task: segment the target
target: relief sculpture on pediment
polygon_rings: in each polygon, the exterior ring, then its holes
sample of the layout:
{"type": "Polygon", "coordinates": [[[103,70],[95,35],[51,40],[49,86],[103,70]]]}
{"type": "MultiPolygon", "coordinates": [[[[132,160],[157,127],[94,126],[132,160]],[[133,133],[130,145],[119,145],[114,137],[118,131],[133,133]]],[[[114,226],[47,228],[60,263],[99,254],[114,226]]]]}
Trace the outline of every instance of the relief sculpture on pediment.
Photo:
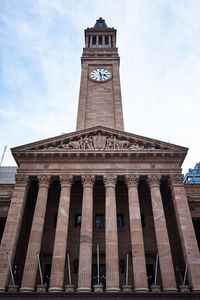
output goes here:
{"type": "MultiPolygon", "coordinates": [[[[64,141],[61,141],[58,145],[54,146],[47,146],[42,149],[53,149],[84,150],[122,150],[131,149],[129,150],[145,149],[144,145],[142,145],[135,141],[130,139],[120,138],[115,135],[109,134],[102,134],[102,132],[98,132],[97,134],[87,134],[73,139],[69,139],[64,141]]],[[[149,149],[155,149],[155,148],[152,144],[151,146],[147,147],[149,149]]]]}

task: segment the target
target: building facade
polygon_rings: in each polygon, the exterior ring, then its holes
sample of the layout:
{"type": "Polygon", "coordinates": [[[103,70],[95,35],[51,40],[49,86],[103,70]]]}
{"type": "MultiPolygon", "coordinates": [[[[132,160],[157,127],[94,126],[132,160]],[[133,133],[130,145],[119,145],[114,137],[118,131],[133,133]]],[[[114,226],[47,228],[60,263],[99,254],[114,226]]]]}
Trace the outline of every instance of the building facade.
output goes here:
{"type": "MultiPolygon", "coordinates": [[[[187,148],[126,132],[124,130],[119,71],[119,57],[116,45],[116,29],[107,27],[104,20],[100,17],[94,27],[85,29],[85,45],[81,59],[82,69],[76,131],[11,149],[19,168],[11,170],[12,175],[0,184],[0,218],[1,222],[0,269],[0,290],[5,298],[5,292],[17,290],[21,294],[36,291],[50,293],[70,291],[75,292],[108,292],[112,293],[127,292],[149,293],[153,291],[171,293],[182,291],[200,292],[200,255],[192,218],[200,219],[200,185],[184,185],[181,166],[187,153],[187,148]],[[14,282],[9,267],[9,259],[13,270],[14,282]],[[184,271],[187,267],[187,277],[184,283],[184,271]]],[[[7,174],[9,170],[2,169],[2,173],[7,174]]]]}

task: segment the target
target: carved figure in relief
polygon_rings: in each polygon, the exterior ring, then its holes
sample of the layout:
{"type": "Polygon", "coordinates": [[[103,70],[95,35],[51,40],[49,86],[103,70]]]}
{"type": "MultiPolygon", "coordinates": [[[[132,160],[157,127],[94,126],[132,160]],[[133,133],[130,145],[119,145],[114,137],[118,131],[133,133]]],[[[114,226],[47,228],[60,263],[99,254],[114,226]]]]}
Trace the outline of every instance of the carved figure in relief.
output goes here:
{"type": "Polygon", "coordinates": [[[68,144],[69,148],[74,149],[80,149],[80,142],[78,141],[70,141],[68,144]]]}
{"type": "Polygon", "coordinates": [[[86,135],[83,140],[83,149],[94,149],[92,137],[91,136],[89,137],[86,135]]]}
{"type": "Polygon", "coordinates": [[[106,142],[106,149],[111,149],[112,147],[112,138],[111,137],[107,137],[106,142]]]}
{"type": "MultiPolygon", "coordinates": [[[[131,141],[127,140],[121,140],[116,138],[118,137],[111,135],[104,135],[103,136],[101,132],[98,132],[98,134],[93,136],[93,135],[87,136],[89,135],[82,136],[77,140],[70,140],[68,143],[66,140],[60,142],[60,145],[47,147],[43,149],[75,149],[79,150],[84,149],[82,150],[91,149],[121,149],[136,149],[134,150],[140,149],[144,149],[145,147],[140,145],[136,142],[132,143],[131,141]]],[[[148,149],[155,149],[155,145],[151,145],[148,149]]]]}
{"type": "Polygon", "coordinates": [[[131,149],[144,149],[144,146],[139,146],[139,144],[137,143],[135,143],[131,145],[130,148],[131,149]]]}
{"type": "Polygon", "coordinates": [[[115,136],[113,137],[112,138],[113,148],[115,149],[119,149],[120,147],[118,141],[115,136]]]}
{"type": "Polygon", "coordinates": [[[129,141],[123,140],[119,140],[118,142],[120,150],[121,149],[125,149],[129,148],[129,143],[130,145],[129,141]]]}

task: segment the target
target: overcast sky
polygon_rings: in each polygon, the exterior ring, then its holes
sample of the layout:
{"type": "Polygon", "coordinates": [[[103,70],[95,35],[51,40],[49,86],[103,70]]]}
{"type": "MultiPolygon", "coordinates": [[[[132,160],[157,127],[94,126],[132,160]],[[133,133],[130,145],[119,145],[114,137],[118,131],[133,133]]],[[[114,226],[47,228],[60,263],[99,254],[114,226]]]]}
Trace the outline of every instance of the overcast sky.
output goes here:
{"type": "MultiPolygon", "coordinates": [[[[97,18],[103,17],[108,26],[117,28],[117,44],[121,58],[120,69],[125,131],[188,147],[189,151],[183,166],[183,173],[200,161],[199,141],[200,119],[200,0],[103,0],[99,1],[87,0],[0,0],[0,154],[1,158],[5,144],[9,148],[70,132],[75,131],[81,70],[80,59],[84,42],[84,28],[93,27],[97,18]]],[[[8,148],[2,165],[16,165],[8,148]]]]}

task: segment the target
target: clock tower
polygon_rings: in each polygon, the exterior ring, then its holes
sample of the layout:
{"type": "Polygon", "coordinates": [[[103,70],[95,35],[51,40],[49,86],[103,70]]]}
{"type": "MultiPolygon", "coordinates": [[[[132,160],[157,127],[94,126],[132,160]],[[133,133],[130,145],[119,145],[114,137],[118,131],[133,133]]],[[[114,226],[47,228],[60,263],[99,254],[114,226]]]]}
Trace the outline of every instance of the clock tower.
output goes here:
{"type": "Polygon", "coordinates": [[[124,131],[121,94],[119,70],[119,66],[120,60],[116,46],[116,29],[107,26],[104,19],[100,18],[96,22],[95,27],[85,29],[85,49],[84,47],[81,60],[82,68],[79,101],[77,121],[77,125],[76,129],[78,130],[98,125],[102,125],[108,127],[124,131]]]}

